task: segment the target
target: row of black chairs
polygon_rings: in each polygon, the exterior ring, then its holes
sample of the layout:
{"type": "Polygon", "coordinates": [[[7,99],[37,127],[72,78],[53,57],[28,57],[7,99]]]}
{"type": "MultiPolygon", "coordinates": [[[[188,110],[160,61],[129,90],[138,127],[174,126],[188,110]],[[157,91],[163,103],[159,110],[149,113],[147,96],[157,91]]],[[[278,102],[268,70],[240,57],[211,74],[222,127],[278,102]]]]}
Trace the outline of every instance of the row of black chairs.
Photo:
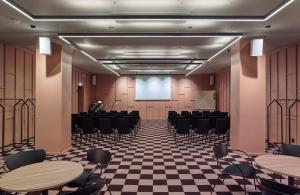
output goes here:
{"type": "Polygon", "coordinates": [[[130,113],[117,113],[119,112],[113,113],[88,113],[72,114],[72,133],[75,138],[76,143],[80,136],[80,143],[82,143],[83,137],[91,139],[97,136],[97,140],[99,143],[101,135],[101,141],[105,137],[113,137],[116,141],[116,139],[120,140],[122,136],[126,135],[135,136],[137,133],[141,122],[138,110],[130,113]]]}
{"type": "Polygon", "coordinates": [[[180,115],[176,112],[174,111],[170,111],[168,117],[168,127],[171,133],[174,135],[175,141],[177,141],[177,135],[184,135],[187,137],[189,142],[191,137],[194,141],[196,135],[203,137],[205,136],[206,140],[209,139],[210,142],[213,135],[214,137],[218,136],[218,138],[222,137],[224,141],[228,141],[228,137],[230,126],[230,121],[229,117],[225,116],[220,117],[218,116],[206,116],[208,117],[201,116],[197,116],[193,115],[189,116],[185,115],[180,115]]]}
{"type": "MultiPolygon", "coordinates": [[[[111,160],[111,152],[107,151],[96,148],[95,149],[91,149],[87,151],[87,158],[90,163],[97,165],[96,168],[91,171],[84,171],[80,177],[69,183],[65,185],[70,188],[75,188],[78,190],[71,192],[68,191],[64,192],[63,189],[63,185],[59,190],[59,195],[89,195],[93,194],[97,192],[105,185],[110,194],[111,194],[108,183],[106,181],[102,176],[102,169],[106,168],[111,160]],[[98,174],[94,173],[100,168],[100,173],[98,174]]],[[[42,162],[46,160],[46,151],[42,149],[36,149],[38,150],[22,151],[5,157],[5,163],[2,168],[7,172],[11,171],[24,166],[42,162]]],[[[6,195],[7,194],[11,194],[0,190],[0,194],[6,195]]]]}

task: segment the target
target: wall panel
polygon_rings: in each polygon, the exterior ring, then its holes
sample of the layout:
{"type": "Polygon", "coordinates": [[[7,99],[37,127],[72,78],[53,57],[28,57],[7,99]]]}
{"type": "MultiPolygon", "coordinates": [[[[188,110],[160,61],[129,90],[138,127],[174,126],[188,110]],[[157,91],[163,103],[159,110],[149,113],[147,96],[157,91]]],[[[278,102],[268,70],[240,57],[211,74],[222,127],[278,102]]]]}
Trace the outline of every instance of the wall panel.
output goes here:
{"type": "MultiPolygon", "coordinates": [[[[5,105],[5,137],[4,144],[8,145],[12,144],[13,138],[13,106],[17,100],[15,99],[22,99],[27,98],[32,99],[34,96],[33,86],[33,82],[35,78],[32,72],[34,72],[33,68],[35,67],[35,61],[32,61],[34,54],[32,51],[4,43],[0,43],[0,99],[4,98],[7,100],[0,100],[0,104],[1,103],[5,105]],[[27,90],[25,87],[25,83],[30,83],[27,90]],[[29,69],[26,69],[25,65],[28,65],[29,69]],[[29,55],[29,58],[24,57],[29,55]]],[[[26,125],[26,129],[23,129],[23,135],[22,139],[28,138],[24,134],[27,129],[27,125],[29,122],[29,131],[30,135],[29,137],[33,136],[33,123],[34,119],[32,113],[32,107],[30,107],[30,114],[29,121],[27,121],[27,116],[23,121],[22,126],[26,125]]],[[[17,115],[16,118],[16,139],[19,143],[21,140],[21,121],[20,112],[21,108],[19,105],[16,110],[17,115]]],[[[2,137],[0,137],[0,144],[2,144],[2,137]]],[[[2,136],[1,132],[0,136],[2,136]]]]}
{"type": "MultiPolygon", "coordinates": [[[[289,114],[288,109],[295,99],[300,97],[299,89],[300,83],[299,58],[300,60],[299,45],[296,44],[291,46],[277,49],[276,51],[271,52],[267,54],[267,62],[269,58],[269,68],[267,65],[267,95],[268,99],[267,103],[275,99],[278,100],[283,107],[283,130],[284,128],[283,138],[284,142],[288,142],[289,132],[289,121],[291,121],[291,138],[292,143],[296,144],[300,144],[300,107],[299,102],[291,111],[291,119],[288,114],[289,114]]],[[[268,119],[270,126],[271,136],[271,140],[278,143],[281,139],[281,127],[280,116],[278,107],[274,105],[271,110],[271,115],[268,119]]]]}
{"type": "Polygon", "coordinates": [[[140,114],[143,119],[166,119],[168,111],[173,110],[177,111],[186,110],[192,111],[194,108],[194,90],[215,90],[214,86],[209,86],[209,75],[200,75],[188,77],[181,75],[172,75],[171,78],[172,101],[135,101],[135,77],[126,75],[119,77],[115,77],[111,75],[97,75],[97,85],[95,90],[95,94],[96,99],[101,99],[104,101],[105,109],[110,111],[112,108],[112,104],[116,98],[118,103],[113,109],[122,110],[139,110],[140,114]]]}
{"type": "Polygon", "coordinates": [[[230,68],[228,68],[224,70],[217,73],[215,79],[217,95],[216,99],[217,103],[217,109],[221,111],[228,112],[230,112],[230,68]]]}

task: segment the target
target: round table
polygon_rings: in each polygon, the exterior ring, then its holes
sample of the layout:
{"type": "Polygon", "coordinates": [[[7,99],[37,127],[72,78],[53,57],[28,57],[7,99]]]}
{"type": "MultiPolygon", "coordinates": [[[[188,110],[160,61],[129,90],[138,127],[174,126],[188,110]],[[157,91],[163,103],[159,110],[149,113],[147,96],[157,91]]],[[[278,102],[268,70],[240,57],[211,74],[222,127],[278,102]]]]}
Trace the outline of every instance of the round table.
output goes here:
{"type": "Polygon", "coordinates": [[[84,169],[82,165],[78,163],[67,161],[46,161],[44,162],[38,163],[25,166],[14,170],[4,175],[0,180],[0,189],[9,192],[30,192],[43,191],[43,194],[48,194],[48,190],[53,188],[60,187],[78,178],[82,174],[84,169]]]}
{"type": "Polygon", "coordinates": [[[255,162],[261,167],[265,169],[269,170],[275,173],[288,176],[288,181],[289,185],[294,185],[294,178],[300,178],[300,159],[299,157],[295,157],[283,155],[263,155],[255,158],[255,162]]]}

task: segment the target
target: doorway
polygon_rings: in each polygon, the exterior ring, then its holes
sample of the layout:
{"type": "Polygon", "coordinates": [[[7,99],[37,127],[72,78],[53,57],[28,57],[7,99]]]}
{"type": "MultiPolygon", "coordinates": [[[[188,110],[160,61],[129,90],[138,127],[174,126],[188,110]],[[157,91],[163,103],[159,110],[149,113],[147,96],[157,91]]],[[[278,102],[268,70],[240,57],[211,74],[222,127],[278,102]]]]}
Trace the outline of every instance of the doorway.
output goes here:
{"type": "Polygon", "coordinates": [[[84,112],[84,87],[82,86],[78,86],[78,113],[83,112],[84,112]]]}

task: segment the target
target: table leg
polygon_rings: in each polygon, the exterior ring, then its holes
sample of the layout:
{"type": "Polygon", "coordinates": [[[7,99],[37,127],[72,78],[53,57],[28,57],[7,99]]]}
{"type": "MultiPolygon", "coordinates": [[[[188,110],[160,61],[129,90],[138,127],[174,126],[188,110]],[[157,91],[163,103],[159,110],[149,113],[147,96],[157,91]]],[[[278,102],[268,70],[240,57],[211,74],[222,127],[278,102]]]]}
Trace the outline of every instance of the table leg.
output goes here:
{"type": "Polygon", "coordinates": [[[294,178],[292,177],[288,177],[288,185],[293,186],[294,186],[294,178]]]}
{"type": "Polygon", "coordinates": [[[42,193],[42,195],[48,195],[48,190],[43,190],[42,193]]]}

